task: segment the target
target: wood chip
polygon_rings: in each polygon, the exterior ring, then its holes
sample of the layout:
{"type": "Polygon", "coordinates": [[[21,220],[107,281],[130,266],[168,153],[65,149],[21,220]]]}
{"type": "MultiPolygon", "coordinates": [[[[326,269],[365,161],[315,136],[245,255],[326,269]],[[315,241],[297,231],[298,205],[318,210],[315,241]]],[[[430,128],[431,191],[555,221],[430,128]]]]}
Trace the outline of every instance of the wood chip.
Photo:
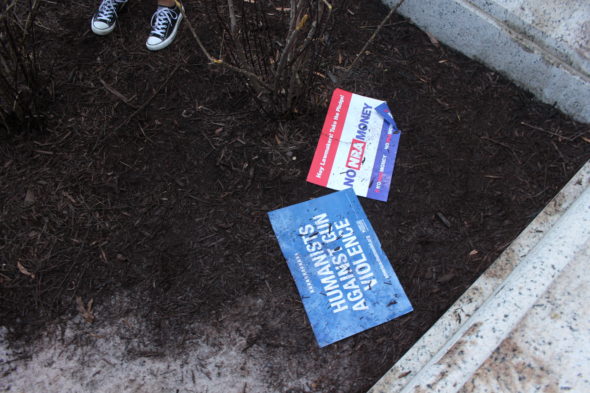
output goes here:
{"type": "Polygon", "coordinates": [[[439,278],[438,278],[437,282],[440,283],[445,283],[451,280],[455,277],[455,273],[451,272],[444,275],[439,278]]]}
{"type": "Polygon", "coordinates": [[[73,203],[76,204],[77,201],[68,193],[64,191],[62,191],[62,195],[68,199],[73,203]]]}
{"type": "Polygon", "coordinates": [[[24,202],[25,205],[30,205],[36,202],[36,198],[33,191],[30,189],[28,189],[25,195],[24,202]]]}
{"type": "Polygon", "coordinates": [[[17,267],[20,272],[25,275],[33,279],[35,278],[35,274],[34,274],[30,272],[19,262],[17,262],[17,267]]]}
{"type": "Polygon", "coordinates": [[[441,212],[437,212],[436,215],[437,218],[448,228],[452,227],[450,222],[441,212]]]}
{"type": "Polygon", "coordinates": [[[49,155],[53,155],[54,153],[55,152],[45,150],[35,149],[36,150],[32,150],[35,152],[41,154],[49,155]]]}
{"type": "Polygon", "coordinates": [[[98,248],[100,249],[100,256],[104,263],[108,263],[108,261],[105,251],[101,248],[103,247],[98,248]]]}
{"type": "Polygon", "coordinates": [[[113,87],[106,83],[103,79],[99,78],[99,80],[105,89],[118,98],[125,103],[129,103],[130,99],[128,98],[113,87]]]}

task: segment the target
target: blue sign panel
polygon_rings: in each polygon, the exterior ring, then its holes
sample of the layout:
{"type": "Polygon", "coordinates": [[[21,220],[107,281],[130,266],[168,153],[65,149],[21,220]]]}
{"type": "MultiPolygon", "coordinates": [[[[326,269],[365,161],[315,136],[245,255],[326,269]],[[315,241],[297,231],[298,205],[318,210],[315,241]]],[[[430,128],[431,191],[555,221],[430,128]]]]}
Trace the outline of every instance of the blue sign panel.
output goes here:
{"type": "Polygon", "coordinates": [[[323,347],[412,311],[412,307],[388,259],[381,249],[380,243],[353,190],[347,189],[323,197],[270,212],[269,217],[283,253],[294,278],[319,346],[323,347]]]}

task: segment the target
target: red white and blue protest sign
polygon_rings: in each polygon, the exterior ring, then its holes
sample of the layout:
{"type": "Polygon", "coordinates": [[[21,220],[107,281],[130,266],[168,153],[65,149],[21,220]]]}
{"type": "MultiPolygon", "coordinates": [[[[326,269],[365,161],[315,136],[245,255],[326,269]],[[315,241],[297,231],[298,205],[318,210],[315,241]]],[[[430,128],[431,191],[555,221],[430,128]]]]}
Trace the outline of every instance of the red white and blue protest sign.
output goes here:
{"type": "Polygon", "coordinates": [[[412,311],[412,307],[388,259],[382,250],[380,243],[353,190],[349,189],[270,212],[269,218],[299,292],[319,346],[323,347],[412,311]]]}
{"type": "Polygon", "coordinates": [[[306,181],[336,190],[353,188],[357,195],[387,202],[400,137],[400,133],[386,102],[352,93],[341,89],[336,89],[333,95],[308,176],[306,181]]]}

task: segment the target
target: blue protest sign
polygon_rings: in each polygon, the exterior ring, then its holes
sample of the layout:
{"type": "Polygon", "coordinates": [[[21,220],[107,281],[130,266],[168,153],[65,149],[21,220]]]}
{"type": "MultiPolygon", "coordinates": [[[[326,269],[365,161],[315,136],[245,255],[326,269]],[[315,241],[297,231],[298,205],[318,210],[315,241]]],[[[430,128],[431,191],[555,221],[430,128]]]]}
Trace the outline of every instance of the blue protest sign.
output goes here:
{"type": "Polygon", "coordinates": [[[323,347],[412,311],[412,307],[387,257],[381,249],[380,243],[353,190],[347,189],[326,196],[270,212],[270,220],[299,292],[319,346],[323,347]]]}

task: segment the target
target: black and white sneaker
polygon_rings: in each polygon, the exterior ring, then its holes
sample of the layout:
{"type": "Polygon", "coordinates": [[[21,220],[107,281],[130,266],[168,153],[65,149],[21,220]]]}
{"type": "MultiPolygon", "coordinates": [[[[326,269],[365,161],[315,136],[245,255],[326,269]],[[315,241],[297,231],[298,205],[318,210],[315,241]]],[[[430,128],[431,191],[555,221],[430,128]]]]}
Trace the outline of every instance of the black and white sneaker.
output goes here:
{"type": "Polygon", "coordinates": [[[114,30],[119,12],[123,9],[127,1],[128,0],[102,0],[100,5],[97,11],[94,15],[91,22],[91,27],[93,32],[98,35],[106,35],[110,33],[114,30]]]}
{"type": "Polygon", "coordinates": [[[151,24],[151,31],[146,43],[147,49],[155,51],[165,48],[173,41],[177,33],[178,28],[183,17],[181,10],[178,6],[173,7],[159,6],[157,10],[152,17],[151,24]]]}

